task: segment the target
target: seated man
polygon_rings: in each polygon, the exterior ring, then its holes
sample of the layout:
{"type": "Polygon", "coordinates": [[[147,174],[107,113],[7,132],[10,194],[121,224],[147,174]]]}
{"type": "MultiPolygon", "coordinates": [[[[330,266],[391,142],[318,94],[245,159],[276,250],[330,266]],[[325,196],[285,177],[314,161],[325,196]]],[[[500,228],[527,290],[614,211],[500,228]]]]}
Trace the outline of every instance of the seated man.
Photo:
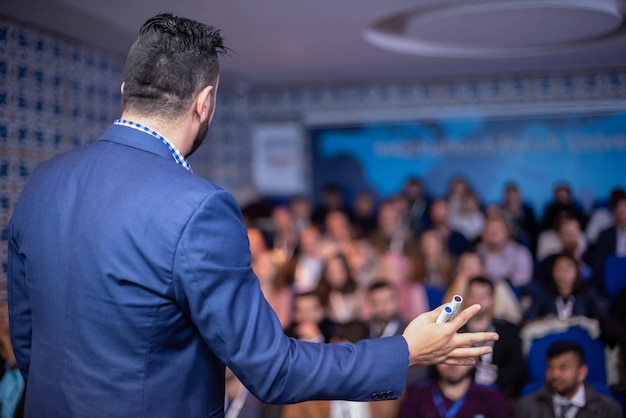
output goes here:
{"type": "Polygon", "coordinates": [[[367,290],[367,307],[370,311],[369,320],[370,338],[376,338],[397,335],[401,335],[408,324],[400,318],[399,314],[398,297],[396,289],[390,282],[382,280],[378,280],[371,283],[367,290]]]}
{"type": "Polygon", "coordinates": [[[477,252],[483,261],[486,275],[495,282],[502,280],[508,280],[513,286],[518,287],[524,286],[530,283],[533,273],[533,260],[529,250],[524,246],[514,241],[509,234],[508,227],[503,217],[489,217],[486,222],[483,230],[481,242],[477,246],[477,252]]]}
{"type": "MultiPolygon", "coordinates": [[[[369,338],[377,338],[397,335],[401,335],[407,324],[399,315],[398,292],[394,285],[387,281],[383,280],[376,280],[367,288],[367,303],[366,307],[369,311],[369,338]]],[[[427,377],[428,367],[424,366],[415,366],[409,368],[407,375],[407,386],[411,386],[417,382],[427,377]]]]}
{"type": "Polygon", "coordinates": [[[613,399],[601,394],[590,385],[584,382],[588,371],[584,361],[583,349],[576,343],[568,341],[559,341],[549,347],[547,353],[546,384],[536,392],[527,395],[519,400],[516,406],[516,418],[532,418],[551,417],[564,418],[587,417],[622,418],[621,407],[613,399]]]}
{"type": "Polygon", "coordinates": [[[330,342],[331,338],[335,335],[335,329],[336,325],[326,317],[320,298],[315,292],[307,292],[305,293],[297,294],[294,299],[294,304],[293,321],[285,329],[285,334],[290,337],[305,341],[314,342],[330,342]]]}
{"type": "Polygon", "coordinates": [[[499,333],[500,339],[493,343],[493,353],[481,356],[478,363],[475,378],[476,383],[496,387],[511,399],[517,398],[524,382],[525,374],[525,367],[523,359],[522,345],[518,327],[506,321],[493,318],[494,298],[494,285],[488,278],[481,276],[470,279],[465,296],[465,304],[470,305],[478,302],[481,306],[481,311],[467,323],[466,327],[470,332],[492,330],[499,333]]]}
{"type": "Polygon", "coordinates": [[[503,418],[514,417],[512,408],[505,396],[497,390],[476,384],[473,379],[475,366],[459,366],[439,364],[435,366],[438,376],[436,380],[409,389],[402,398],[398,418],[418,418],[441,417],[470,418],[476,417],[489,418],[503,418]]]}

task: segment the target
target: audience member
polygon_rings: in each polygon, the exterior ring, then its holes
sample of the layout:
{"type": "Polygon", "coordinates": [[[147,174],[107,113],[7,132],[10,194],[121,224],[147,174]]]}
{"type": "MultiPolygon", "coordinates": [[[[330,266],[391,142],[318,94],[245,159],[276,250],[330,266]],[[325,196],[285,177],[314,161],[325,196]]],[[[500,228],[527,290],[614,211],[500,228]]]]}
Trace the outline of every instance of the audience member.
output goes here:
{"type": "Polygon", "coordinates": [[[312,342],[330,342],[336,332],[336,324],[327,318],[319,296],[314,292],[295,294],[293,306],[293,319],[290,325],[286,327],[285,332],[286,335],[300,340],[312,342]]]}
{"type": "Polygon", "coordinates": [[[442,302],[437,295],[438,293],[442,298],[446,290],[451,283],[455,267],[453,259],[447,251],[438,232],[434,230],[427,230],[420,235],[418,251],[414,252],[407,260],[408,264],[405,279],[396,283],[400,291],[400,312],[403,319],[408,320],[432,308],[431,298],[438,297],[434,303],[438,305],[442,302]],[[430,292],[434,293],[429,297],[430,292]]]}
{"type": "Polygon", "coordinates": [[[281,274],[286,276],[285,281],[293,281],[293,285],[296,292],[300,293],[312,291],[317,287],[325,261],[322,251],[322,236],[319,228],[315,225],[309,225],[301,231],[299,244],[295,251],[293,256],[288,261],[281,270],[281,274]]]}
{"type": "Polygon", "coordinates": [[[555,218],[553,229],[543,231],[539,234],[537,249],[537,260],[542,261],[551,255],[564,252],[571,255],[582,263],[582,255],[587,249],[587,242],[580,225],[578,219],[566,211],[561,211],[555,218]]]}
{"type": "Polygon", "coordinates": [[[444,239],[448,250],[452,255],[457,256],[469,248],[469,244],[464,235],[457,231],[452,229],[448,224],[448,205],[445,199],[436,199],[431,202],[429,213],[429,218],[430,224],[429,229],[433,229],[438,231],[444,239]]]}
{"type": "Polygon", "coordinates": [[[490,279],[478,275],[469,281],[464,303],[468,306],[476,303],[481,305],[481,311],[467,323],[466,328],[471,332],[492,330],[498,333],[500,337],[498,341],[493,342],[493,350],[490,354],[481,356],[476,366],[475,383],[496,387],[511,399],[517,398],[524,383],[526,374],[521,341],[519,334],[519,328],[515,325],[504,320],[495,319],[493,315],[495,296],[495,288],[490,279]]]}
{"type": "Polygon", "coordinates": [[[451,284],[445,293],[444,300],[447,301],[451,300],[455,294],[464,295],[467,293],[467,287],[470,280],[475,277],[485,275],[484,267],[481,259],[475,251],[466,251],[461,254],[458,260],[456,268],[456,274],[451,284]]]}
{"type": "Polygon", "coordinates": [[[618,347],[618,356],[616,364],[617,372],[617,388],[622,394],[626,393],[626,287],[616,295],[611,304],[608,315],[600,321],[603,339],[608,346],[612,348],[618,347]]]}
{"type": "Polygon", "coordinates": [[[407,201],[408,207],[408,221],[409,227],[414,236],[418,236],[423,230],[427,228],[427,223],[428,211],[430,200],[424,189],[423,183],[418,178],[410,177],[405,181],[402,193],[407,201]]]}
{"type": "Polygon", "coordinates": [[[326,314],[328,318],[338,323],[343,323],[360,318],[363,305],[363,295],[351,273],[350,267],[345,256],[339,252],[327,258],[327,259],[316,290],[326,314]]]}
{"type": "Polygon", "coordinates": [[[377,229],[371,234],[369,238],[380,254],[390,253],[397,254],[407,254],[414,246],[413,238],[409,230],[407,225],[403,220],[403,210],[400,200],[396,198],[387,200],[380,205],[377,217],[377,229]]]}
{"type": "Polygon", "coordinates": [[[327,219],[327,214],[332,211],[341,211],[349,215],[349,212],[345,205],[343,192],[339,186],[335,184],[328,184],[323,187],[321,198],[321,201],[315,208],[312,213],[311,218],[312,222],[315,223],[321,227],[323,227],[327,219]]]}
{"type": "Polygon", "coordinates": [[[266,299],[276,314],[283,328],[284,328],[291,322],[292,306],[292,296],[291,283],[287,282],[288,276],[278,274],[280,269],[284,262],[282,253],[270,250],[266,250],[255,255],[251,261],[251,266],[259,281],[261,289],[266,299]]]}
{"type": "Polygon", "coordinates": [[[480,202],[477,195],[473,193],[468,193],[462,198],[459,209],[455,212],[450,212],[448,220],[449,226],[454,230],[456,230],[463,234],[468,242],[473,243],[479,238],[484,227],[485,217],[480,206],[480,202]]]}
{"type": "Polygon", "coordinates": [[[400,318],[398,296],[396,287],[389,282],[381,279],[373,282],[367,289],[367,309],[369,320],[369,334],[371,338],[376,338],[397,335],[401,335],[404,329],[408,323],[400,318]]]}
{"type": "Polygon", "coordinates": [[[609,195],[608,204],[605,206],[604,204],[597,207],[591,213],[585,232],[586,237],[590,245],[595,245],[600,233],[614,225],[615,221],[611,209],[616,201],[623,197],[626,197],[626,190],[622,188],[614,188],[609,195]]]}
{"type": "MultiPolygon", "coordinates": [[[[464,295],[467,293],[467,287],[470,280],[475,277],[482,276],[486,276],[485,269],[482,260],[476,252],[466,251],[460,256],[457,268],[457,273],[451,285],[446,292],[444,297],[444,301],[450,301],[455,294],[464,295]]],[[[493,283],[494,289],[494,305],[492,314],[494,318],[501,319],[516,325],[522,321],[523,315],[523,310],[520,301],[507,281],[502,280],[493,283]]]]}
{"type": "MultiPolygon", "coordinates": [[[[408,323],[400,317],[398,290],[393,284],[387,281],[381,279],[373,282],[367,289],[366,317],[368,317],[369,332],[370,338],[378,338],[396,335],[400,335],[408,323]]],[[[424,379],[428,376],[428,367],[420,366],[414,366],[409,368],[407,375],[407,388],[424,379]]]]}
{"type": "Polygon", "coordinates": [[[293,218],[295,234],[299,237],[302,231],[311,224],[312,212],[311,203],[307,197],[303,196],[296,196],[289,200],[289,207],[291,211],[293,218]]]}
{"type": "Polygon", "coordinates": [[[495,389],[476,384],[473,380],[475,366],[461,366],[438,364],[436,368],[437,375],[436,379],[408,389],[401,401],[398,418],[421,418],[444,417],[469,418],[479,417],[488,418],[514,418],[513,411],[510,403],[502,393],[495,389]]]}
{"type": "Polygon", "coordinates": [[[380,256],[372,243],[367,238],[363,238],[354,241],[351,247],[352,251],[346,254],[349,265],[353,276],[360,287],[365,288],[377,277],[379,276],[380,264],[380,256]]]}
{"type": "Polygon", "coordinates": [[[559,213],[564,211],[570,213],[579,220],[580,225],[584,228],[586,225],[586,218],[581,208],[573,199],[570,186],[564,183],[560,183],[553,189],[553,200],[546,207],[544,211],[541,227],[541,230],[549,230],[554,224],[554,222],[559,213]]]}
{"type": "Polygon", "coordinates": [[[353,209],[353,222],[354,232],[353,234],[355,238],[362,238],[367,237],[375,231],[377,227],[377,215],[376,200],[372,194],[364,192],[359,194],[354,200],[353,209]]]}
{"type": "Polygon", "coordinates": [[[597,289],[604,293],[604,280],[605,264],[608,257],[614,255],[621,257],[626,257],[626,195],[622,194],[617,194],[611,202],[611,209],[614,217],[615,225],[601,232],[599,236],[594,250],[589,260],[592,264],[593,272],[593,282],[597,289]]]}
{"type": "Polygon", "coordinates": [[[325,228],[323,236],[322,253],[325,257],[331,254],[338,252],[344,253],[351,251],[351,247],[353,244],[352,229],[349,217],[344,211],[338,210],[331,210],[326,214],[325,228]]]}
{"type": "Polygon", "coordinates": [[[483,231],[481,241],[477,246],[477,252],[483,261],[486,274],[495,282],[506,280],[516,287],[527,285],[532,280],[533,264],[533,259],[528,248],[512,240],[507,227],[506,223],[502,217],[493,217],[486,220],[485,227],[483,231]]]}
{"type": "Polygon", "coordinates": [[[451,282],[455,268],[455,264],[453,258],[448,252],[442,237],[438,231],[430,229],[422,233],[419,238],[418,247],[416,252],[410,256],[411,266],[410,281],[436,287],[444,291],[447,289],[451,282]]]}
{"type": "Polygon", "coordinates": [[[525,316],[529,320],[539,319],[548,316],[552,316],[562,320],[577,316],[583,316],[588,318],[599,319],[605,316],[608,310],[608,303],[594,288],[583,281],[577,265],[577,261],[569,254],[560,254],[553,261],[550,280],[545,289],[534,296],[532,303],[525,316]]]}
{"type": "Polygon", "coordinates": [[[517,185],[510,183],[505,187],[503,200],[501,207],[505,219],[511,233],[517,241],[527,246],[533,254],[535,253],[536,241],[538,225],[532,207],[524,202],[522,198],[521,193],[517,185]]]}
{"type": "Polygon", "coordinates": [[[589,417],[618,418],[622,417],[621,407],[611,398],[600,393],[590,385],[585,383],[588,370],[584,362],[584,351],[578,344],[567,341],[560,341],[552,344],[547,350],[546,384],[539,390],[523,397],[516,403],[516,418],[523,418],[555,417],[560,418],[589,417]]]}
{"type": "Polygon", "coordinates": [[[299,237],[295,230],[294,219],[290,209],[284,206],[276,206],[271,213],[272,228],[269,232],[268,237],[269,247],[281,252],[285,260],[289,259],[292,255],[298,243],[299,237]]]}
{"type": "Polygon", "coordinates": [[[460,174],[453,176],[449,183],[446,198],[448,204],[449,214],[455,214],[460,211],[464,201],[467,196],[472,193],[472,191],[467,178],[463,175],[460,174]]]}

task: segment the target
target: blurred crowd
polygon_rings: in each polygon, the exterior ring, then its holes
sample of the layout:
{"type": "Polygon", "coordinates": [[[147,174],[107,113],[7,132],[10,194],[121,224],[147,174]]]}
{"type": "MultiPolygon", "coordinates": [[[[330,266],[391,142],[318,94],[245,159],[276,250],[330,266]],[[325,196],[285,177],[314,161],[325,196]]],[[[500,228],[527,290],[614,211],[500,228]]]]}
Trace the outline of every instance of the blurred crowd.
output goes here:
{"type": "Polygon", "coordinates": [[[513,407],[529,383],[528,356],[533,340],[574,327],[581,328],[606,349],[606,386],[618,397],[626,384],[626,321],[624,289],[609,283],[607,264],[626,277],[626,227],[626,191],[617,187],[590,211],[583,210],[567,183],[556,185],[552,200],[540,214],[525,202],[522,190],[515,184],[505,185],[499,204],[485,205],[465,177],[459,176],[450,181],[449,189],[435,198],[426,193],[427,187],[417,178],[409,178],[395,196],[381,201],[369,193],[361,193],[348,203],[339,185],[325,185],[318,204],[301,195],[279,203],[262,200],[242,208],[251,247],[251,266],[258,277],[262,291],[289,336],[312,342],[343,342],[401,334],[409,320],[450,300],[455,293],[464,297],[464,306],[480,303],[483,310],[465,326],[470,331],[496,330],[501,336],[490,355],[481,357],[471,370],[448,370],[444,367],[409,369],[406,392],[399,402],[369,406],[330,402],[319,415],[309,410],[309,404],[284,407],[264,416],[377,417],[414,416],[398,413],[401,405],[410,403],[409,390],[450,374],[471,375],[472,385],[489,388],[498,394],[493,402],[513,407]],[[337,407],[353,413],[340,415],[337,407]]]}

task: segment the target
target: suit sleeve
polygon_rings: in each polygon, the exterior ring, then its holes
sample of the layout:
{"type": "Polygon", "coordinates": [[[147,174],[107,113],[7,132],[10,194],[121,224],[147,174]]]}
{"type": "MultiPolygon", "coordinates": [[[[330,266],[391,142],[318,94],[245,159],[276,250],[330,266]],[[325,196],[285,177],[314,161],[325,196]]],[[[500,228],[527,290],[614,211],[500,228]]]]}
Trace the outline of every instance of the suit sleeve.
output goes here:
{"type": "Polygon", "coordinates": [[[18,239],[14,233],[13,222],[11,222],[8,250],[8,300],[11,342],[16,361],[25,380],[27,381],[31,355],[32,331],[31,308],[29,295],[26,281],[25,262],[19,250],[18,239]]]}
{"type": "Polygon", "coordinates": [[[311,399],[347,398],[352,400],[393,399],[401,395],[407,372],[409,355],[407,344],[402,336],[373,340],[366,340],[356,344],[333,344],[307,343],[286,337],[276,316],[262,294],[258,281],[250,266],[249,244],[237,202],[225,191],[217,191],[209,195],[189,221],[180,239],[174,263],[174,283],[177,301],[188,314],[212,352],[232,370],[254,395],[268,403],[291,403],[311,399]]]}

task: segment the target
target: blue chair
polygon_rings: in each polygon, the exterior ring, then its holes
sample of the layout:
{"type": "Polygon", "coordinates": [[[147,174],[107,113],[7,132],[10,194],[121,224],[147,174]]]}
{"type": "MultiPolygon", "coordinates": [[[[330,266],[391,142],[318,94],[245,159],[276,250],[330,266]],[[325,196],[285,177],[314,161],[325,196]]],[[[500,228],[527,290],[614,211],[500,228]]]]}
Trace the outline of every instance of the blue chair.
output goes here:
{"type": "Polygon", "coordinates": [[[584,354],[584,361],[588,368],[588,373],[586,381],[593,386],[600,392],[610,396],[611,392],[607,384],[605,350],[603,343],[597,339],[593,339],[586,330],[580,327],[571,327],[565,332],[550,334],[532,341],[527,358],[528,373],[529,381],[522,389],[522,395],[528,394],[540,388],[545,382],[545,374],[547,362],[547,349],[554,343],[558,341],[571,341],[577,343],[583,348],[584,354]]]}
{"type": "Polygon", "coordinates": [[[424,289],[428,300],[429,306],[431,310],[436,308],[442,304],[444,295],[444,290],[438,287],[429,285],[424,285],[424,289]]]}
{"type": "Polygon", "coordinates": [[[618,293],[623,289],[626,288],[626,257],[618,257],[615,255],[610,255],[605,262],[605,275],[604,273],[605,288],[612,301],[618,293]]]}

